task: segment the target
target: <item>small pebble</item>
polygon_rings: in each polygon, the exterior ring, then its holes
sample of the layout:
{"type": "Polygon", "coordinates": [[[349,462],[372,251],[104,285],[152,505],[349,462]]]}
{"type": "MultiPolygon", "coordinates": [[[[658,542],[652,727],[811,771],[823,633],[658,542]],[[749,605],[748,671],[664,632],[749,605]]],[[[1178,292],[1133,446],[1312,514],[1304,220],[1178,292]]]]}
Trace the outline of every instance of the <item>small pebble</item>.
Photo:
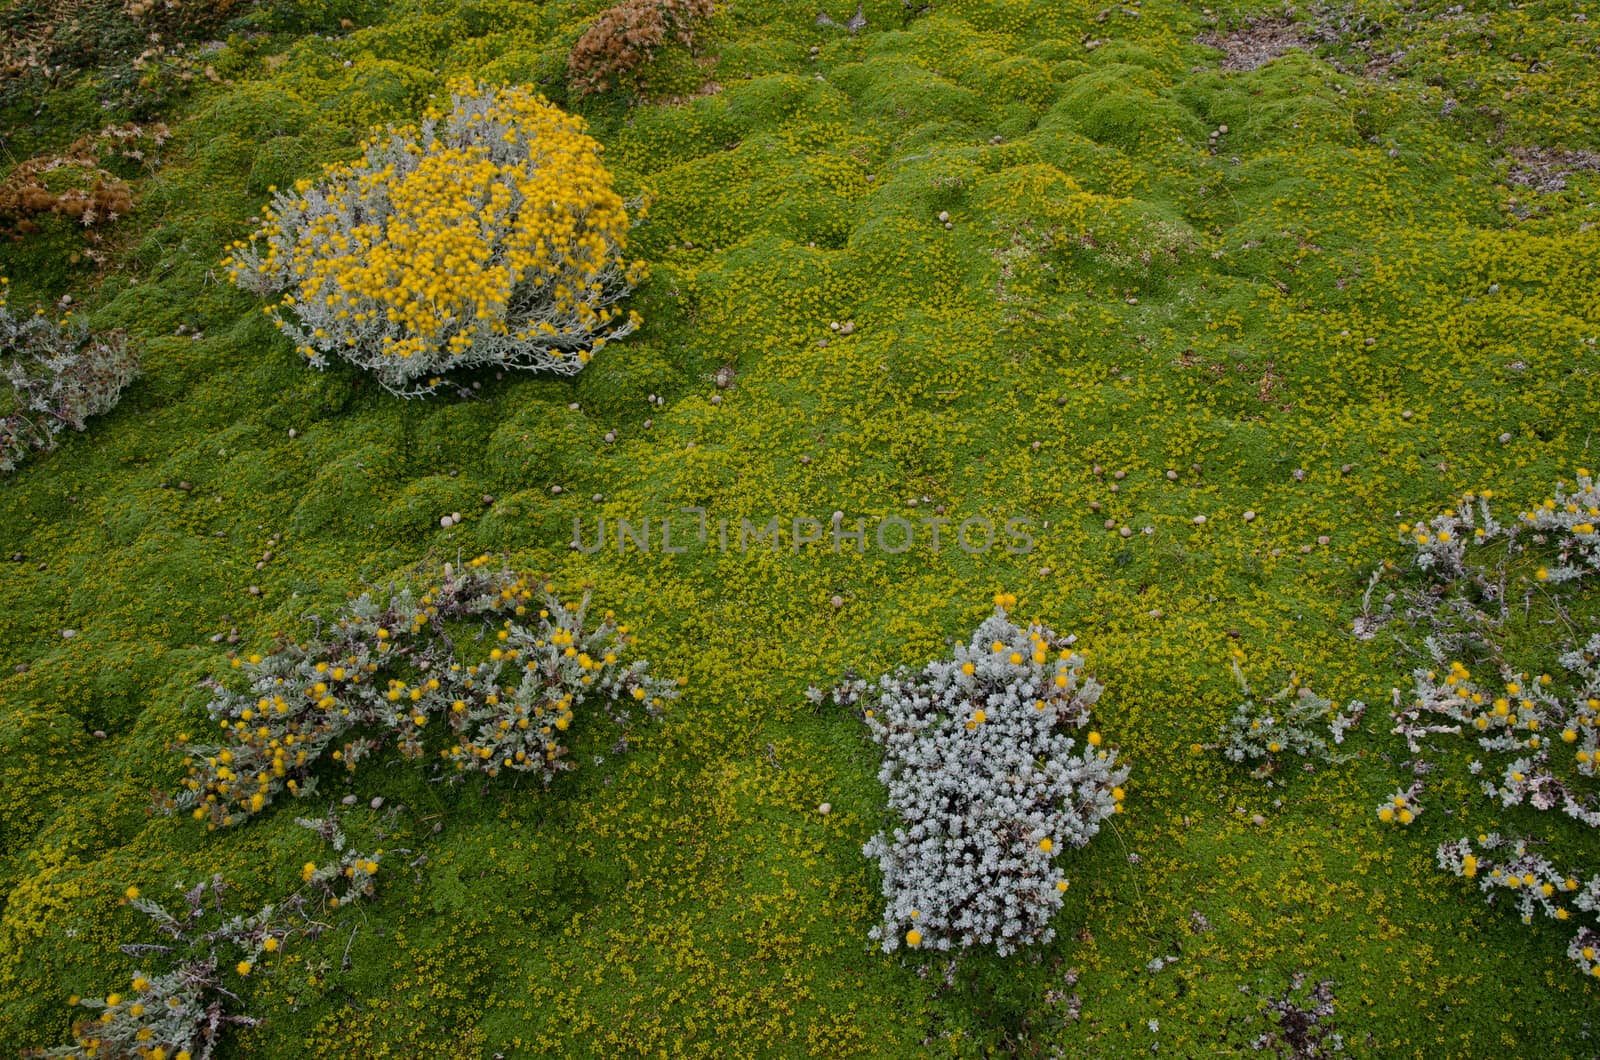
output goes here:
{"type": "Polygon", "coordinates": [[[346,806],[353,806],[358,801],[356,796],[352,794],[346,796],[341,799],[341,803],[346,806]]]}
{"type": "Polygon", "coordinates": [[[1131,528],[1125,526],[1120,529],[1119,533],[1124,539],[1132,537],[1133,532],[1131,528]]]}
{"type": "Polygon", "coordinates": [[[1513,436],[1508,432],[1500,434],[1498,439],[1501,444],[1509,444],[1511,441],[1513,436]]]}
{"type": "Polygon", "coordinates": [[[291,428],[287,432],[288,437],[291,439],[295,439],[298,435],[297,429],[291,428]]]}
{"type": "Polygon", "coordinates": [[[73,629],[67,628],[61,630],[61,635],[63,639],[72,639],[77,635],[77,631],[73,629]]]}
{"type": "Polygon", "coordinates": [[[609,442],[607,443],[615,442],[616,438],[616,433],[613,431],[607,431],[604,436],[604,441],[609,442]]]}
{"type": "Polygon", "coordinates": [[[799,458],[799,462],[804,465],[808,465],[811,461],[811,457],[808,455],[801,455],[799,458]]]}
{"type": "Polygon", "coordinates": [[[593,503],[598,503],[603,502],[604,498],[603,494],[597,493],[593,495],[591,499],[593,503]]]}
{"type": "Polygon", "coordinates": [[[1031,449],[1034,453],[1040,451],[1041,447],[1041,442],[1036,440],[1031,443],[1031,449]]]}
{"type": "Polygon", "coordinates": [[[1326,546],[1330,544],[1330,537],[1326,535],[1322,535],[1317,538],[1317,544],[1320,546],[1326,546]]]}
{"type": "Polygon", "coordinates": [[[839,331],[841,335],[851,335],[855,329],[854,321],[848,321],[841,325],[839,331]]]}
{"type": "Polygon", "coordinates": [[[1204,525],[1208,518],[1204,515],[1196,515],[1192,521],[1194,525],[1199,526],[1204,525]]]}
{"type": "Polygon", "coordinates": [[[720,405],[723,399],[721,394],[714,394],[711,398],[711,404],[716,405],[720,405]]]}
{"type": "Polygon", "coordinates": [[[1118,470],[1113,475],[1114,479],[1118,481],[1124,480],[1126,476],[1126,472],[1122,470],[1118,470]]]}
{"type": "Polygon", "coordinates": [[[832,808],[831,803],[825,802],[819,805],[818,809],[818,813],[825,816],[831,813],[832,808]]]}
{"type": "Polygon", "coordinates": [[[1410,420],[1414,414],[1410,410],[1404,410],[1401,414],[1402,420],[1410,420]]]}
{"type": "Polygon", "coordinates": [[[833,595],[830,601],[832,608],[837,609],[842,608],[845,602],[843,597],[839,595],[833,595]]]}
{"type": "Polygon", "coordinates": [[[1115,519],[1106,519],[1103,527],[1108,530],[1115,529],[1117,525],[1115,519]]]}
{"type": "Polygon", "coordinates": [[[451,516],[447,515],[440,518],[439,523],[441,527],[447,529],[452,526],[454,521],[451,516]]]}
{"type": "Polygon", "coordinates": [[[1166,473],[1166,478],[1170,481],[1177,481],[1179,475],[1177,471],[1173,470],[1168,470],[1166,473]]]}
{"type": "Polygon", "coordinates": [[[259,586],[255,585],[250,585],[247,590],[248,594],[252,596],[261,596],[261,590],[259,586]]]}
{"type": "Polygon", "coordinates": [[[1307,472],[1302,468],[1297,468],[1292,473],[1292,477],[1295,482],[1304,482],[1307,476],[1307,472]]]}
{"type": "Polygon", "coordinates": [[[580,408],[580,403],[574,402],[569,404],[568,408],[572,411],[578,411],[580,408]]]}
{"type": "Polygon", "coordinates": [[[98,739],[107,739],[106,731],[97,729],[93,733],[94,737],[98,739]]]}
{"type": "Polygon", "coordinates": [[[1248,510],[1243,513],[1243,518],[1246,523],[1252,522],[1257,518],[1257,514],[1252,510],[1248,510]]]}
{"type": "Polygon", "coordinates": [[[941,211],[938,215],[938,220],[942,223],[946,223],[950,221],[950,214],[946,211],[941,211]]]}
{"type": "Polygon", "coordinates": [[[374,810],[380,809],[384,803],[383,797],[377,796],[372,799],[369,804],[370,808],[374,810]]]}
{"type": "Polygon", "coordinates": [[[1267,822],[1265,817],[1259,813],[1252,815],[1251,820],[1253,824],[1259,827],[1261,826],[1265,826],[1267,822]]]}
{"type": "Polygon", "coordinates": [[[1094,512],[1098,512],[1101,510],[1102,506],[1101,502],[1097,501],[1090,501],[1089,506],[1090,510],[1094,512]]]}
{"type": "Polygon", "coordinates": [[[551,494],[555,495],[559,495],[562,491],[562,487],[558,485],[553,485],[550,489],[551,494]]]}

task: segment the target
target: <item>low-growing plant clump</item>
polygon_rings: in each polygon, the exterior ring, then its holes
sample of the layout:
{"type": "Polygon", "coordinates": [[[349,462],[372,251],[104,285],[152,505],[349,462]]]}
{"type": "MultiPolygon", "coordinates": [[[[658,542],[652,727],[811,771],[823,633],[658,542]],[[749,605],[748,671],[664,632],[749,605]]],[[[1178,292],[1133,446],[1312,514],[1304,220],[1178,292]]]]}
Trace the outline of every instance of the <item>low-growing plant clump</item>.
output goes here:
{"type": "Polygon", "coordinates": [[[992,946],[1000,956],[1054,937],[1052,922],[1069,884],[1057,861],[1067,847],[1083,847],[1098,833],[1101,822],[1120,810],[1129,770],[1095,730],[1081,744],[1064,730],[1085,728],[1102,686],[1082,674],[1083,658],[1070,649],[1073,641],[1036,622],[1023,629],[1006,617],[1016,598],[1002,594],[967,646],[957,646],[951,659],[930,662],[920,671],[901,669],[872,683],[853,678],[833,690],[834,702],[858,708],[873,741],[885,751],[878,777],[888,790],[888,808],[895,826],[871,837],[862,852],[880,865],[887,907],[871,934],[888,953],[904,945],[945,950],[955,947],[992,946]]]}
{"type": "MultiPolygon", "coordinates": [[[[83,231],[108,225],[127,215],[133,207],[132,189],[124,177],[129,169],[153,170],[171,131],[158,122],[142,125],[131,123],[106,126],[97,133],[80,137],[65,148],[26,160],[13,167],[0,182],[0,225],[0,234],[9,234],[14,242],[42,230],[41,220],[57,216],[83,231]]],[[[89,247],[88,255],[103,263],[104,252],[89,247]]]]}
{"type": "MultiPolygon", "coordinates": [[[[1589,839],[1575,841],[1571,830],[1600,828],[1600,788],[1594,782],[1600,762],[1600,632],[1566,644],[1547,673],[1528,666],[1529,646],[1511,640],[1513,624],[1536,607],[1571,638],[1593,619],[1579,590],[1600,572],[1600,491],[1587,469],[1579,469],[1574,487],[1559,482],[1555,493],[1507,523],[1497,520],[1491,509],[1492,492],[1468,492],[1454,507],[1417,526],[1402,525],[1422,580],[1402,593],[1397,634],[1423,633],[1416,650],[1429,664],[1414,671],[1412,702],[1395,712],[1396,728],[1417,756],[1441,736],[1465,736],[1477,745],[1465,768],[1498,815],[1518,806],[1575,821],[1565,827],[1526,822],[1530,832],[1489,830],[1438,845],[1439,868],[1476,882],[1492,903],[1505,896],[1528,924],[1537,913],[1565,923],[1588,913],[1591,923],[1579,925],[1567,951],[1585,973],[1600,975],[1600,871],[1586,862],[1589,839]]],[[[1406,824],[1420,814],[1421,779],[1378,809],[1381,819],[1406,824]]]]}
{"type": "Polygon", "coordinates": [[[70,1004],[92,1013],[73,1023],[71,1046],[24,1051],[23,1057],[67,1057],[100,1060],[205,1060],[213,1054],[225,1026],[252,1026],[259,1021],[236,1010],[239,999],[234,989],[296,938],[316,938],[331,926],[320,918],[372,896],[384,851],[365,853],[352,849],[336,817],[331,814],[318,820],[298,819],[297,823],[316,832],[333,846],[335,857],[319,866],[309,862],[301,872],[302,886],[279,903],[266,905],[251,915],[225,912],[226,886],[220,874],[184,890],[176,913],[131,885],[123,896],[126,904],[148,916],[165,942],[122,944],[121,951],[140,962],[125,992],[112,992],[102,997],[71,997],[70,1004]]]}
{"type": "Polygon", "coordinates": [[[138,356],[120,332],[92,333],[82,316],[59,321],[41,309],[21,319],[12,315],[5,302],[5,280],[0,278],[0,371],[11,389],[9,395],[0,395],[0,472],[14,471],[29,454],[55,449],[60,433],[69,428],[83,432],[89,418],[109,412],[117,403],[123,390],[138,375],[138,356]]]}
{"type": "Polygon", "coordinates": [[[327,167],[320,183],[302,179],[292,192],[278,192],[267,209],[265,225],[224,262],[235,284],[262,295],[285,295],[267,311],[313,365],[323,367],[334,357],[370,370],[385,389],[404,396],[432,393],[453,371],[486,366],[575,374],[604,346],[631,333],[641,321],[637,314],[615,308],[644,273],[644,263],[624,261],[630,219],[583,121],[564,113],[526,87],[483,87],[469,79],[453,82],[449,112],[431,112],[417,128],[390,128],[364,145],[360,161],[327,167]]]}
{"type": "Polygon", "coordinates": [[[625,0],[600,14],[573,46],[568,59],[568,74],[571,87],[578,97],[593,95],[630,83],[636,90],[645,88],[638,71],[669,39],[692,49],[699,23],[713,15],[717,7],[715,0],[625,0]]]}
{"type": "Polygon", "coordinates": [[[1286,687],[1258,702],[1241,668],[1243,653],[1236,649],[1230,662],[1234,676],[1244,696],[1220,731],[1222,753],[1235,763],[1257,763],[1256,774],[1266,776],[1278,769],[1281,755],[1290,754],[1336,762],[1344,760],[1332,748],[1343,743],[1346,733],[1359,724],[1367,708],[1359,699],[1340,709],[1329,699],[1300,684],[1292,674],[1286,687]],[[1327,737],[1317,730],[1319,726],[1327,728],[1327,737]]]}
{"type": "Polygon", "coordinates": [[[656,716],[677,693],[676,683],[649,675],[647,662],[622,660],[633,637],[609,612],[594,626],[588,625],[588,591],[572,605],[561,600],[552,584],[507,570],[491,570],[484,556],[457,571],[447,564],[440,582],[419,594],[403,586],[382,599],[364,592],[309,640],[232,661],[249,679],[244,690],[215,680],[208,712],[218,731],[216,739],[179,737],[190,774],[169,808],[186,809],[212,829],[235,825],[264,810],[284,791],[303,799],[317,790],[316,768],[327,758],[353,773],[360,762],[390,743],[409,760],[434,755],[456,775],[471,772],[495,776],[504,771],[536,775],[548,785],[560,772],[573,768],[563,736],[590,700],[599,700],[620,725],[638,708],[656,716]],[[492,644],[475,662],[462,650],[467,636],[492,644]]]}

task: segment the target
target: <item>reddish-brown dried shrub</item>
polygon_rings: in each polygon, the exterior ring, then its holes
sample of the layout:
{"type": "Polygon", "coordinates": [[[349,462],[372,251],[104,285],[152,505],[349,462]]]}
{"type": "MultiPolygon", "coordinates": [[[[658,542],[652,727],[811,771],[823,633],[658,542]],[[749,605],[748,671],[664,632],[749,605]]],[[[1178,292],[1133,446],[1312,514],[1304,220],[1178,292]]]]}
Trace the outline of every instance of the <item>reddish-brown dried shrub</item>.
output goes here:
{"type": "Polygon", "coordinates": [[[602,13],[577,41],[569,55],[568,68],[571,88],[579,98],[607,91],[630,79],[637,81],[637,70],[669,39],[693,48],[696,25],[716,11],[716,0],[626,0],[602,13]]]}
{"type": "Polygon", "coordinates": [[[124,180],[102,167],[116,159],[152,162],[150,153],[166,141],[169,130],[160,123],[148,126],[128,125],[109,127],[94,135],[82,137],[58,154],[38,156],[17,165],[0,183],[0,233],[17,238],[40,229],[34,218],[49,214],[66,217],[86,227],[113,221],[132,210],[132,190],[124,180]]]}

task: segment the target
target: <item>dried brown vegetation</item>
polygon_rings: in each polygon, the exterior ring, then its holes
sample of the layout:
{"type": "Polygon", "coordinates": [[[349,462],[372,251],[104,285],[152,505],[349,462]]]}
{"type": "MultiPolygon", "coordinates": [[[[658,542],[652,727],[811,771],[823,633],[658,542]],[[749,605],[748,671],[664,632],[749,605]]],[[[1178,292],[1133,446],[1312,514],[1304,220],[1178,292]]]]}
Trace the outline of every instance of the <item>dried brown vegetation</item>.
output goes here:
{"type": "Polygon", "coordinates": [[[569,55],[568,65],[569,81],[574,92],[579,98],[604,92],[629,82],[636,88],[644,88],[637,71],[664,44],[671,40],[693,49],[697,26],[716,11],[715,0],[626,0],[602,13],[577,41],[569,55]]]}
{"type": "Polygon", "coordinates": [[[132,210],[132,192],[126,181],[103,168],[117,159],[153,164],[153,153],[169,137],[167,126],[157,123],[143,126],[132,124],[104,128],[99,133],[79,138],[60,152],[38,156],[20,163],[0,183],[0,234],[17,240],[40,229],[38,218],[48,215],[66,217],[86,227],[113,222],[132,210]]]}

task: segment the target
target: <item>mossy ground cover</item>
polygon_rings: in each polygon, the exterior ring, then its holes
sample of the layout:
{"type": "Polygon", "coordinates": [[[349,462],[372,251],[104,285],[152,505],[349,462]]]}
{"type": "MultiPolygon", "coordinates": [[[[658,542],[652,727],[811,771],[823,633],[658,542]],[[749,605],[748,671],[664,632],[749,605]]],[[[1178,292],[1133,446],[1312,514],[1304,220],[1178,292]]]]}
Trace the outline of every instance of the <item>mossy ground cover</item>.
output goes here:
{"type": "MultiPolygon", "coordinates": [[[[63,225],[0,252],[16,306],[67,292],[143,342],[144,375],[112,413],[0,484],[0,1043],[22,1046],[65,1040],[68,995],[115,989],[132,970],[115,946],[145,929],[118,896],[222,872],[247,908],[287,891],[315,849],[289,802],[222,834],[146,811],[184,772],[168,743],[203,717],[199,679],[227,668],[228,632],[260,651],[367,583],[490,550],[572,587],[591,580],[659,672],[688,678],[683,698],[620,753],[601,718],[577,725],[577,770],[547,790],[509,780],[446,786],[409,767],[328,774],[322,794],[402,806],[384,842],[414,852],[358,915],[237,984],[247,1010],[266,1022],[226,1042],[239,1055],[487,1053],[778,1055],[1047,1053],[1196,1055],[1245,1047],[1264,1027],[1260,1001],[1299,971],[1336,981],[1337,1023],[1357,1053],[1421,1056],[1583,1052],[1597,990],[1564,955],[1567,933],[1518,921],[1433,865],[1436,842],[1502,824],[1466,784],[1444,785],[1407,830],[1374,818],[1406,755],[1383,721],[1405,673],[1387,642],[1349,635],[1370,570],[1403,554],[1394,527],[1488,487],[1514,512],[1593,456],[1600,318],[1600,176],[1580,167],[1547,193],[1515,184],[1513,149],[1596,151],[1594,38],[1563,3],[1328,7],[1296,17],[1298,46],[1251,70],[1225,71],[1200,35],[1249,25],[1251,8],[986,1],[862,4],[865,28],[819,27],[807,5],[736,2],[700,41],[714,68],[668,49],[650,83],[671,105],[598,98],[580,105],[623,189],[655,200],[631,247],[653,270],[632,301],[646,324],[570,382],[481,373],[467,397],[401,403],[350,370],[310,371],[217,264],[278,187],[349,156],[373,122],[409,120],[455,75],[533,83],[563,105],[566,54],[599,4],[405,0],[377,9],[291,4],[296,20],[228,39],[171,113],[167,164],[140,183],[109,271],[68,260],[77,236],[63,225]],[[881,955],[866,939],[881,900],[860,844],[881,825],[875,757],[853,718],[808,704],[808,684],[927,660],[977,624],[1002,589],[1061,631],[1074,633],[1106,690],[1096,724],[1135,768],[1116,827],[1066,859],[1073,881],[1055,943],[1010,960],[881,955]],[[1258,781],[1216,753],[1195,754],[1232,711],[1234,648],[1259,689],[1292,672],[1334,700],[1373,703],[1348,763],[1258,781]],[[1028,519],[1034,551],[886,550],[719,550],[714,521],[920,517],[1028,519]],[[591,541],[599,515],[673,522],[690,552],[570,551],[575,518],[591,541]],[[712,538],[700,547],[684,505],[708,510],[712,538]]],[[[16,118],[13,142],[39,150],[91,130],[16,118]]]]}

